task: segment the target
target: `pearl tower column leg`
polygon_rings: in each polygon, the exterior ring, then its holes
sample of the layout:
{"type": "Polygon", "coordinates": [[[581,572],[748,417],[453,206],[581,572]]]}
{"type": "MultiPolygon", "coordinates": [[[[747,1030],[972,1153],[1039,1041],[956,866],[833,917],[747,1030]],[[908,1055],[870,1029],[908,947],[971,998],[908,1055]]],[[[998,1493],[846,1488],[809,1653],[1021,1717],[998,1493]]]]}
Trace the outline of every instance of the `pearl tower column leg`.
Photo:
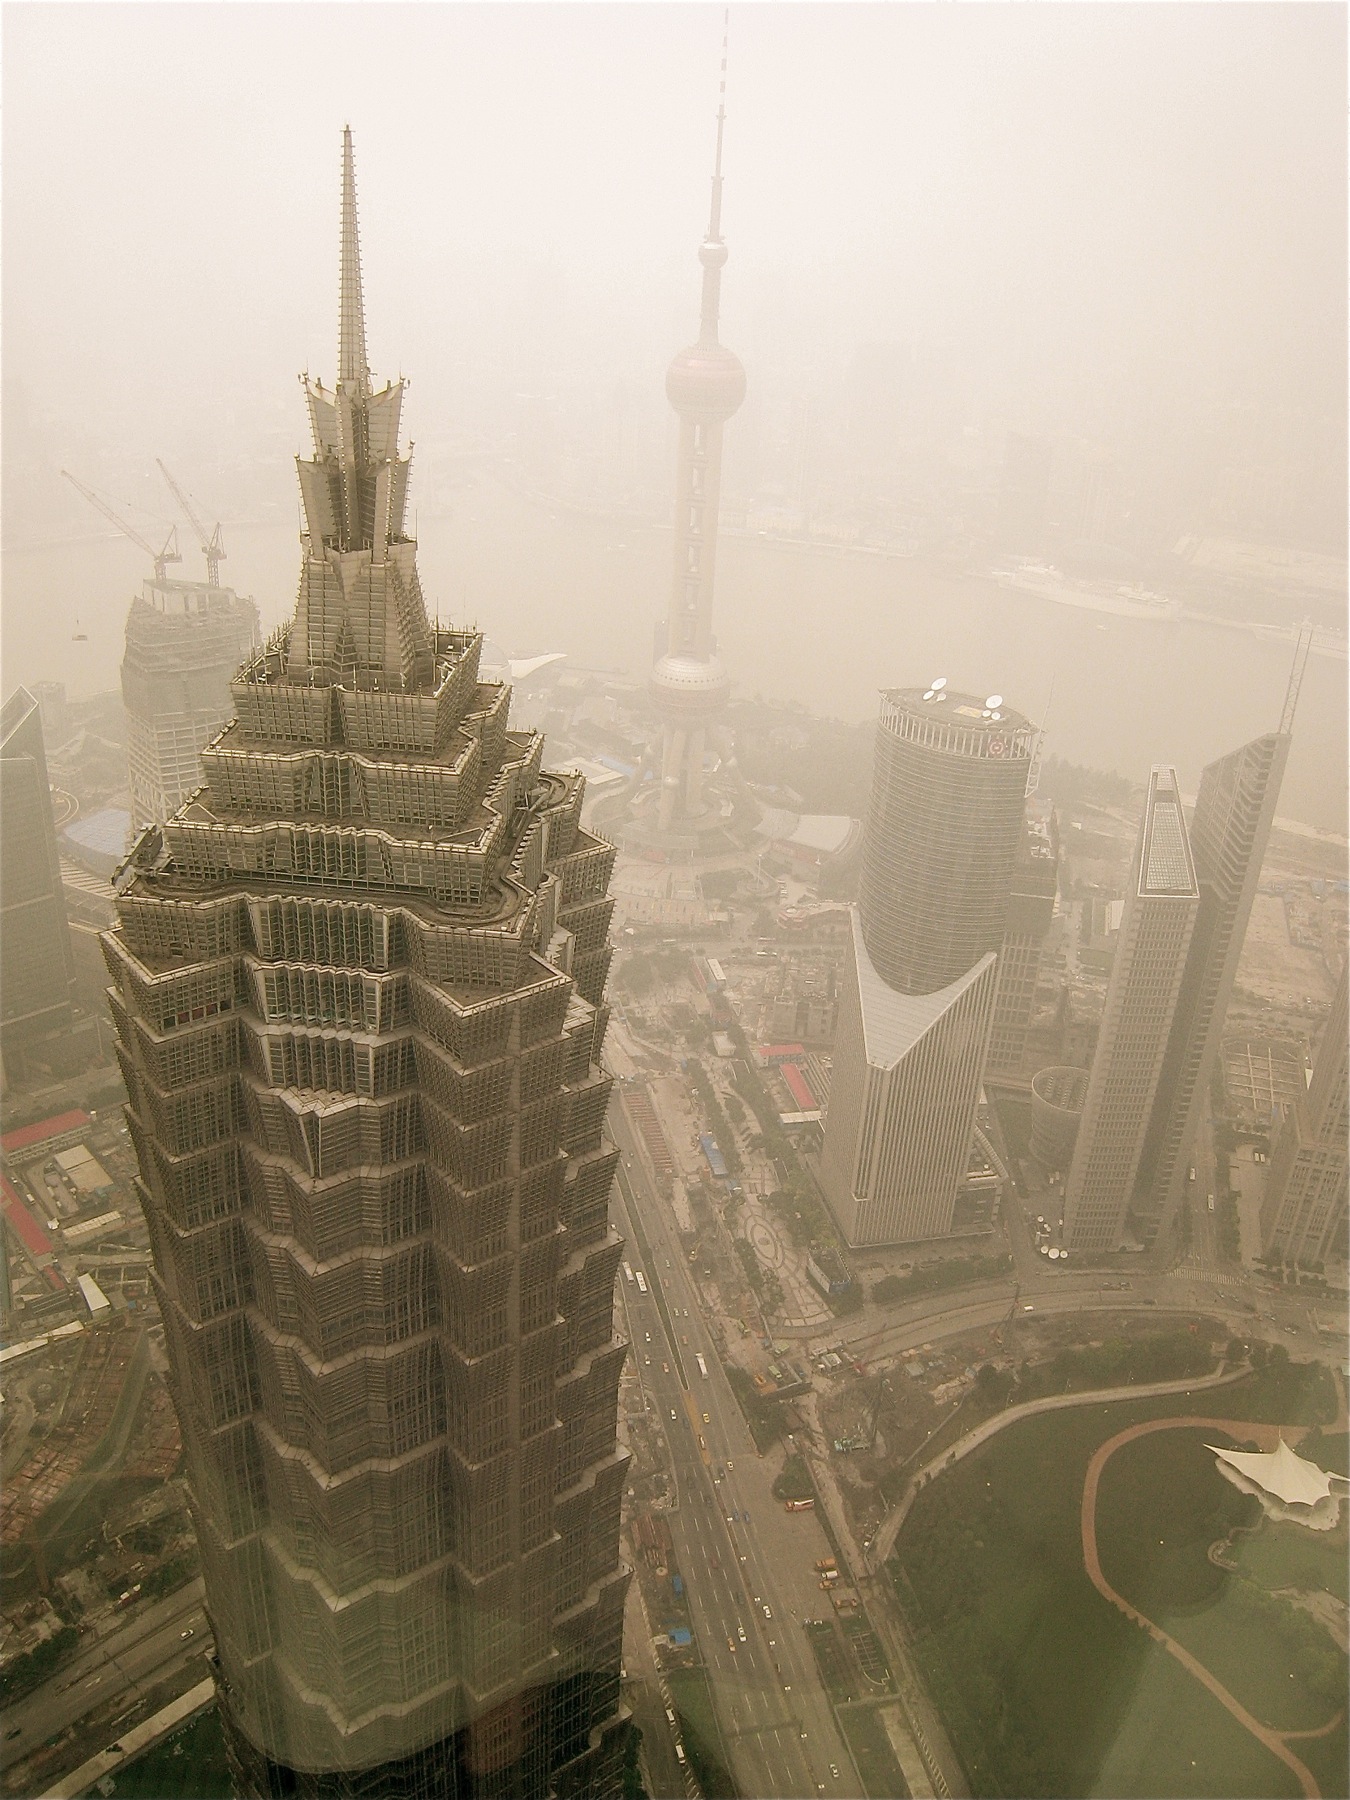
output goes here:
{"type": "Polygon", "coordinates": [[[688,745],[685,760],[686,779],[685,784],[685,812],[687,817],[693,818],[700,809],[702,792],[705,731],[703,727],[697,727],[689,734],[688,745]]]}
{"type": "Polygon", "coordinates": [[[685,753],[686,733],[683,727],[668,725],[666,731],[659,813],[659,826],[664,831],[670,828],[676,813],[676,802],[680,798],[681,776],[685,753]]]}

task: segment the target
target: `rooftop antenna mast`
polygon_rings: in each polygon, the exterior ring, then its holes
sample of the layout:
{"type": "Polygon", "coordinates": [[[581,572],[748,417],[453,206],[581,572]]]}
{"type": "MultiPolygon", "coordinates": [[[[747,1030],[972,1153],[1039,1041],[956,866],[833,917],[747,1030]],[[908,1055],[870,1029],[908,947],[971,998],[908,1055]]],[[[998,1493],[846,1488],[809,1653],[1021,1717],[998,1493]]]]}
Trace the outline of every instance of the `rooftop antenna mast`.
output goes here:
{"type": "Polygon", "coordinates": [[[720,305],[720,273],[727,256],[721,225],[723,179],[722,168],[723,142],[726,116],[725,100],[729,24],[729,8],[724,11],[724,28],[720,69],[715,156],[711,187],[709,221],[700,257],[704,270],[700,338],[705,343],[716,343],[720,305]]]}
{"type": "Polygon", "coordinates": [[[172,526],[162,549],[158,551],[132,526],[115,512],[110,505],[66,470],[62,469],[61,474],[106,518],[126,537],[141,548],[153,559],[156,582],[163,583],[167,564],[181,562],[182,558],[178,548],[176,526],[172,526]]]}
{"type": "Polygon", "coordinates": [[[160,459],[156,458],[157,464],[165,480],[196,533],[200,547],[206,561],[208,585],[213,588],[219,588],[219,564],[226,556],[221,535],[221,524],[217,522],[209,538],[204,527],[186,496],[160,459]]]}
{"type": "Polygon", "coordinates": [[[340,268],[338,385],[346,383],[356,392],[368,394],[369,385],[361,260],[360,255],[353,145],[350,125],[343,132],[340,268]]]}
{"type": "Polygon", "coordinates": [[[1294,656],[1279,725],[1279,733],[1284,736],[1291,732],[1297,704],[1313,641],[1313,625],[1311,619],[1305,619],[1299,626],[1294,656]]]}

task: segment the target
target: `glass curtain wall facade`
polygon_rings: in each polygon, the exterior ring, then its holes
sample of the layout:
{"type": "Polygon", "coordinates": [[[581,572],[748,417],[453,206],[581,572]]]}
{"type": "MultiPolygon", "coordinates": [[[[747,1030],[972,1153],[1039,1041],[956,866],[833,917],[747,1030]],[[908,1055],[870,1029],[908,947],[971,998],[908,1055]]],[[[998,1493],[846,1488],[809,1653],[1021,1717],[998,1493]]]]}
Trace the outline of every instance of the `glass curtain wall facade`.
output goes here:
{"type": "Polygon", "coordinates": [[[1184,1193],[1190,1151],[1218,1057],[1225,1017],[1257,888],[1291,740],[1287,731],[1260,736],[1204,768],[1189,832],[1200,896],[1200,905],[1141,1161],[1136,1208],[1147,1241],[1170,1235],[1184,1193]]]}
{"type": "Polygon", "coordinates": [[[1307,1093],[1289,1106],[1275,1136],[1261,1216],[1263,1250],[1298,1264],[1322,1263],[1331,1255],[1345,1257],[1350,1148],[1350,968],[1343,968],[1307,1093]]]}
{"type": "Polygon", "coordinates": [[[1130,1205],[1149,1116],[1154,1102],[1200,899],[1174,768],[1158,766],[1151,773],[1098,1039],[1065,1191],[1064,1229],[1066,1245],[1080,1251],[1116,1250],[1130,1205]]]}
{"type": "Polygon", "coordinates": [[[0,712],[0,1044],[8,1054],[38,1035],[70,1026],[74,961],[63,894],[39,704],[22,686],[11,695],[0,712]]]}

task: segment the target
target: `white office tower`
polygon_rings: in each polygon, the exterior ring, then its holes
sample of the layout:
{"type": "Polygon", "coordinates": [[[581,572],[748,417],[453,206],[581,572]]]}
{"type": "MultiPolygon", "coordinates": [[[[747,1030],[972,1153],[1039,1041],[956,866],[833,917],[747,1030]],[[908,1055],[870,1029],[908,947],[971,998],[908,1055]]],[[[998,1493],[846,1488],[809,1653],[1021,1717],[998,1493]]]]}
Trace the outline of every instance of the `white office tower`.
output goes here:
{"type": "Polygon", "coordinates": [[[820,1168],[820,1184],[850,1246],[911,1241],[949,1233],[969,1161],[984,1065],[996,1000],[998,952],[1005,938],[1013,873],[1023,834],[1023,809],[1036,732],[997,695],[982,699],[950,690],[941,679],[927,689],[892,690],[883,695],[863,859],[820,1168]]]}

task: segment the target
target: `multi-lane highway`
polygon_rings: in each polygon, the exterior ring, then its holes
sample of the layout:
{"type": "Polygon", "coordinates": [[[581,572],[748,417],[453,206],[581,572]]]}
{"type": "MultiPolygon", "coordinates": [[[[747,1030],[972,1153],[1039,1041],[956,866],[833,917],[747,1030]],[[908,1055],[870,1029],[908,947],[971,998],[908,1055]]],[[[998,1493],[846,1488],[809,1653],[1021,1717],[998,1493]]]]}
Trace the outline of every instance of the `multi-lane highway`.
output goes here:
{"type": "Polygon", "coordinates": [[[811,1514],[788,1514],[771,1493],[773,1471],[760,1459],[699,1311],[699,1300],[669,1210],[652,1189],[618,1106],[610,1118],[623,1155],[617,1194],[632,1269],[644,1271],[648,1292],[621,1278],[622,1304],[644,1397],[667,1437],[675,1499],[668,1521],[720,1727],[722,1756],[745,1793],[758,1795],[859,1794],[861,1787],[816,1670],[802,1623],[829,1611],[813,1563],[830,1552],[824,1533],[811,1514]],[[699,1372],[697,1355],[704,1357],[708,1375],[699,1372]]]}
{"type": "Polygon", "coordinates": [[[147,1693],[177,1675],[185,1687],[200,1676],[200,1660],[213,1644],[203,1605],[203,1585],[199,1578],[160,1601],[140,1604],[131,1616],[84,1649],[32,1694],[6,1708],[4,1720],[3,1764],[7,1768],[29,1755],[39,1746],[94,1713],[107,1716],[111,1728],[147,1693]]]}

